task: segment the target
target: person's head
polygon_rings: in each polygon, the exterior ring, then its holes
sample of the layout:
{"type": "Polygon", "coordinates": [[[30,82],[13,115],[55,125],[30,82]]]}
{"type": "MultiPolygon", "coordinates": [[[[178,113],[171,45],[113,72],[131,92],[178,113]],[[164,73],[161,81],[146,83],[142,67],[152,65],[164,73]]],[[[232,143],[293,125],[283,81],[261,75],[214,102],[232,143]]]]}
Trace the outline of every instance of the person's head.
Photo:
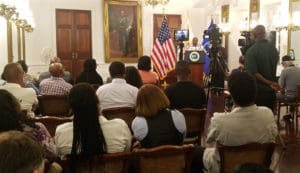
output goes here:
{"type": "Polygon", "coordinates": [[[262,25],[257,25],[252,31],[250,36],[251,40],[256,41],[260,40],[265,39],[266,35],[266,31],[264,26],[262,25]]]}
{"type": "Polygon", "coordinates": [[[74,114],[74,118],[73,122],[74,128],[73,138],[72,153],[74,155],[93,155],[107,152],[106,151],[106,146],[104,137],[99,122],[99,111],[98,106],[99,102],[94,89],[87,83],[81,83],[74,85],[70,91],[68,99],[74,114]]]}
{"type": "Polygon", "coordinates": [[[256,97],[256,82],[254,78],[249,74],[246,72],[238,72],[230,75],[228,83],[229,92],[230,92],[235,104],[242,107],[248,106],[253,105],[256,97]]]}
{"type": "Polygon", "coordinates": [[[197,37],[193,37],[192,42],[192,46],[196,47],[198,44],[198,38],[197,37]]]}
{"type": "Polygon", "coordinates": [[[138,92],[136,104],[136,115],[138,116],[147,117],[154,116],[160,111],[164,109],[169,107],[170,103],[168,98],[165,94],[160,88],[155,85],[151,84],[146,84],[142,86],[138,92]]]}
{"type": "Polygon", "coordinates": [[[149,56],[145,55],[143,56],[141,56],[138,61],[138,69],[141,70],[147,71],[151,70],[151,60],[149,56]]]}
{"type": "Polygon", "coordinates": [[[8,64],[4,67],[3,76],[6,81],[10,83],[16,83],[22,85],[20,86],[24,86],[23,75],[24,77],[24,72],[20,64],[16,63],[11,63],[9,64],[8,64]]]}
{"type": "Polygon", "coordinates": [[[84,71],[87,72],[91,71],[95,71],[97,66],[96,61],[95,59],[87,59],[86,61],[85,59],[84,66],[84,71]]]}
{"type": "Polygon", "coordinates": [[[175,69],[175,73],[177,77],[177,80],[180,81],[185,81],[189,79],[190,72],[191,72],[190,70],[189,63],[185,61],[178,61],[176,64],[175,69]]]}
{"type": "Polygon", "coordinates": [[[30,136],[29,136],[24,133],[16,131],[10,131],[6,132],[0,133],[0,172],[3,173],[43,173],[44,169],[43,152],[39,143],[30,136]]]}
{"type": "Polygon", "coordinates": [[[64,73],[63,65],[60,63],[53,63],[49,65],[49,71],[51,75],[51,76],[56,77],[62,77],[64,73]]]}
{"type": "Polygon", "coordinates": [[[281,60],[282,60],[281,63],[284,68],[286,68],[292,65],[293,65],[293,63],[292,58],[288,55],[284,55],[286,56],[283,56],[281,60]]]}
{"type": "Polygon", "coordinates": [[[235,168],[232,173],[273,173],[273,171],[271,171],[271,170],[267,168],[262,165],[261,165],[254,163],[247,163],[240,165],[235,168]]]}
{"type": "Polygon", "coordinates": [[[21,109],[19,101],[10,93],[8,91],[1,89],[0,90],[0,120],[1,118],[0,125],[0,132],[3,132],[11,130],[22,130],[20,122],[21,118],[21,109]]]}
{"type": "Polygon", "coordinates": [[[124,63],[117,61],[115,61],[111,63],[109,67],[109,70],[111,78],[124,78],[125,72],[125,67],[124,63]]]}
{"type": "Polygon", "coordinates": [[[52,57],[50,60],[50,64],[55,63],[61,63],[61,59],[58,57],[52,57]]]}
{"type": "Polygon", "coordinates": [[[28,71],[28,67],[24,60],[20,60],[16,63],[19,63],[21,66],[24,72],[27,73],[28,71]]]}
{"type": "Polygon", "coordinates": [[[141,77],[136,67],[132,66],[127,66],[125,69],[125,79],[127,83],[138,88],[139,88],[143,85],[141,77]]]}

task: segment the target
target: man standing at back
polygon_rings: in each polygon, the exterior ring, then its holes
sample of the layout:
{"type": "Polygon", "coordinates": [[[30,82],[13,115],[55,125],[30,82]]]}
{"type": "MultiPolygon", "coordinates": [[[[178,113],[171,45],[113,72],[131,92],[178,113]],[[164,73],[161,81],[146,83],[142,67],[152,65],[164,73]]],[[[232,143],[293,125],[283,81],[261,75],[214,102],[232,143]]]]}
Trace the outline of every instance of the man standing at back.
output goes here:
{"type": "Polygon", "coordinates": [[[108,108],[121,107],[134,107],[136,104],[136,100],[138,89],[126,83],[126,80],[124,79],[125,75],[125,67],[124,63],[115,61],[110,64],[109,69],[110,75],[112,79],[111,83],[100,86],[96,92],[97,97],[98,96],[100,103],[100,109],[103,110],[108,108]]]}
{"type": "Polygon", "coordinates": [[[258,25],[252,30],[250,38],[255,42],[247,51],[245,57],[245,67],[246,71],[253,75],[257,82],[257,96],[255,102],[258,106],[266,106],[273,110],[275,103],[276,99],[276,95],[275,90],[279,90],[279,86],[276,81],[276,73],[277,63],[279,59],[278,53],[274,45],[273,45],[265,39],[266,33],[264,25],[258,25]]]}
{"type": "Polygon", "coordinates": [[[189,80],[190,70],[188,62],[184,61],[178,61],[175,67],[175,73],[177,77],[177,83],[174,84],[166,88],[165,92],[170,101],[170,107],[171,109],[192,108],[202,108],[200,107],[206,104],[206,96],[204,90],[201,86],[196,85],[196,84],[189,80]]]}

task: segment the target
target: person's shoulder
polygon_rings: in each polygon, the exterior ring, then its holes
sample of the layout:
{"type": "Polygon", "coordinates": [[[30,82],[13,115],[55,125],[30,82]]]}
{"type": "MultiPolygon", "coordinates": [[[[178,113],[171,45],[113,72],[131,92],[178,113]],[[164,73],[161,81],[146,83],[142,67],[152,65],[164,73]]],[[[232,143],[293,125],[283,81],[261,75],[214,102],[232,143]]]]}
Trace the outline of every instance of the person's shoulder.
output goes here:
{"type": "Polygon", "coordinates": [[[24,93],[25,91],[27,94],[36,96],[36,93],[34,89],[32,88],[22,88],[24,93]]]}
{"type": "Polygon", "coordinates": [[[68,122],[61,124],[57,126],[56,131],[57,132],[65,131],[68,130],[72,130],[73,128],[73,122],[68,122]]]}

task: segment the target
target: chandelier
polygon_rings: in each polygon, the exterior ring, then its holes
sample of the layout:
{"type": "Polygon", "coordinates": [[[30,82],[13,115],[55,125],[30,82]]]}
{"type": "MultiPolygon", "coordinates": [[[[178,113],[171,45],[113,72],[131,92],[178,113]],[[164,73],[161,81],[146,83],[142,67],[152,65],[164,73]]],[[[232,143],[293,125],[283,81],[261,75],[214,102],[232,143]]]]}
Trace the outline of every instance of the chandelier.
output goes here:
{"type": "Polygon", "coordinates": [[[157,5],[162,4],[160,5],[165,5],[171,0],[139,0],[140,3],[147,6],[148,5],[152,5],[150,6],[155,7],[157,5]]]}

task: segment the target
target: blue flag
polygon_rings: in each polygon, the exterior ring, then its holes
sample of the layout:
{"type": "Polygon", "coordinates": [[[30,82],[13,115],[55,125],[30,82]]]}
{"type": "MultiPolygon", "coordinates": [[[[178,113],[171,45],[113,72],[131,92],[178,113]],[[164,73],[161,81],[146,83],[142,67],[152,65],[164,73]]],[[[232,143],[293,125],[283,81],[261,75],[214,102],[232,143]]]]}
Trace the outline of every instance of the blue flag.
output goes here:
{"type": "MultiPolygon", "coordinates": [[[[204,68],[204,72],[207,76],[209,74],[210,68],[209,70],[210,63],[210,59],[208,55],[209,55],[208,52],[209,52],[210,44],[210,38],[204,38],[202,42],[202,46],[203,46],[207,53],[206,54],[204,68]]],[[[214,26],[214,23],[212,18],[209,26],[208,29],[208,30],[212,30],[214,26]]]]}

